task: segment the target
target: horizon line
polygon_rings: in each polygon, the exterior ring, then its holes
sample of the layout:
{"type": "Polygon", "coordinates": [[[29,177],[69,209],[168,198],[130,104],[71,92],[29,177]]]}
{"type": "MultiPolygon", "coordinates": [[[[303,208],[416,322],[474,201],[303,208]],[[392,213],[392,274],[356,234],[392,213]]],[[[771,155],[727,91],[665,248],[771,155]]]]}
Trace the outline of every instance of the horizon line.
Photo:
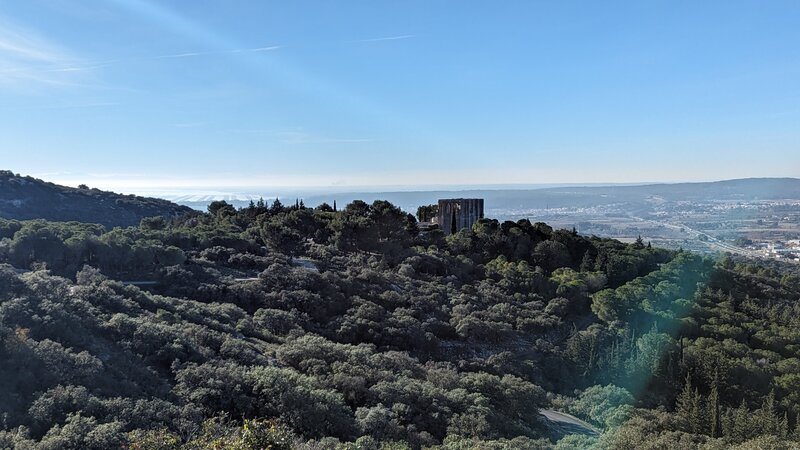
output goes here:
{"type": "MultiPolygon", "coordinates": [[[[613,187],[688,184],[700,184],[750,180],[800,180],[800,177],[788,176],[754,176],[747,177],[695,180],[647,180],[618,182],[610,181],[601,181],[597,182],[581,181],[527,183],[446,183],[388,184],[364,184],[294,185],[266,184],[262,185],[210,184],[203,185],[197,184],[175,185],[153,183],[124,186],[120,185],[114,186],[107,183],[99,183],[89,188],[119,192],[145,192],[149,191],[178,192],[221,191],[242,191],[249,192],[261,190],[291,190],[337,191],[337,193],[384,192],[392,192],[401,191],[406,192],[445,191],[496,190],[531,190],[564,187],[613,187]]],[[[10,170],[0,170],[24,177],[28,176],[52,183],[75,188],[81,185],[87,185],[96,180],[59,179],[50,173],[30,174],[26,175],[10,170]]]]}
{"type": "Polygon", "coordinates": [[[749,177],[703,181],[663,181],[617,182],[534,183],[451,184],[389,185],[363,185],[341,186],[334,185],[324,186],[316,185],[300,186],[286,185],[242,186],[155,186],[126,188],[122,190],[111,188],[97,188],[103,190],[120,193],[133,193],[137,195],[180,194],[212,195],[249,194],[264,190],[296,192],[306,190],[315,193],[322,193],[327,192],[339,194],[384,193],[394,193],[433,192],[437,191],[454,192],[485,191],[501,191],[506,190],[515,191],[540,190],[556,188],[609,187],[630,187],[689,184],[704,184],[751,180],[796,180],[800,181],[800,177],[749,177]]]}

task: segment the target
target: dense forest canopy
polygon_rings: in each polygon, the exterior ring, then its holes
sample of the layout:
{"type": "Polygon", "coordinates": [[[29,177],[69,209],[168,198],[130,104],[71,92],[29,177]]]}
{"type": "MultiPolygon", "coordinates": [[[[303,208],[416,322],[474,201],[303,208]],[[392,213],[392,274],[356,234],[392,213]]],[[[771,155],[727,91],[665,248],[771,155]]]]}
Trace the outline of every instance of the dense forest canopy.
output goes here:
{"type": "Polygon", "coordinates": [[[464,449],[674,448],[723,449],[790,448],[797,445],[800,408],[800,281],[793,271],[724,258],[720,260],[654,248],[641,240],[629,245],[523,220],[503,223],[488,218],[447,238],[436,228],[420,231],[415,217],[384,201],[350,203],[345,208],[286,206],[275,200],[237,209],[224,202],[213,202],[205,213],[143,219],[137,227],[109,229],[88,223],[0,220],[0,441],[0,449],[172,449],[233,448],[382,449],[421,448],[464,449]],[[577,430],[545,418],[539,410],[565,412],[583,420],[577,430]]]}

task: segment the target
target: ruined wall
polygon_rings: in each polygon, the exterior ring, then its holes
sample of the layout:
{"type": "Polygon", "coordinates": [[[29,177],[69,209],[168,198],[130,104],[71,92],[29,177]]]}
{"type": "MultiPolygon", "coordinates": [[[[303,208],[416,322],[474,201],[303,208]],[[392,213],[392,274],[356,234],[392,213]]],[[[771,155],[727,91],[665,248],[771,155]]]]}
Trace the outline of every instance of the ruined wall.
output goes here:
{"type": "Polygon", "coordinates": [[[464,228],[471,228],[474,223],[479,219],[484,217],[484,199],[440,199],[438,202],[438,223],[441,230],[447,235],[464,228]]]}

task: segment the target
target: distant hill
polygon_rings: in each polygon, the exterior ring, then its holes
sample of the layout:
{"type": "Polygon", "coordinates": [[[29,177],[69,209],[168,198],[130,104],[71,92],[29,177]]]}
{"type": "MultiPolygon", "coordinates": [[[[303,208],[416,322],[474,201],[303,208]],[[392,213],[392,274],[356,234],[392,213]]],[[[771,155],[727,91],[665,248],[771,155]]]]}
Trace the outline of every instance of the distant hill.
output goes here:
{"type": "Polygon", "coordinates": [[[741,200],[755,201],[762,200],[795,199],[800,198],[800,178],[747,178],[708,182],[647,184],[643,185],[611,186],[599,186],[564,188],[549,188],[541,191],[552,193],[575,193],[593,195],[614,196],[624,200],[632,200],[640,198],[659,197],[668,201],[718,201],[741,200]]]}
{"type": "Polygon", "coordinates": [[[107,227],[137,225],[142,218],[154,216],[175,217],[193,210],[188,207],[179,205],[166,200],[113,193],[96,189],[88,189],[74,188],[58,185],[28,176],[21,176],[9,171],[0,171],[0,218],[24,220],[29,219],[44,219],[52,221],[76,221],[101,224],[107,227]]]}

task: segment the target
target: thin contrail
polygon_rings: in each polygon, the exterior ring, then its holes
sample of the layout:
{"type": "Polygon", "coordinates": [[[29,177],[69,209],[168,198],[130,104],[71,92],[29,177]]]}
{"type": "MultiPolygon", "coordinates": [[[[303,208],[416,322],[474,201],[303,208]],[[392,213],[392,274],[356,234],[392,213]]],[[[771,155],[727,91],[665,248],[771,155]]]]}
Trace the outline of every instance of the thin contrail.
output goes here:
{"type": "Polygon", "coordinates": [[[162,55],[154,57],[152,59],[179,58],[224,54],[238,53],[257,52],[270,51],[280,49],[282,46],[274,46],[250,48],[202,52],[193,52],[162,55]]]}
{"type": "Polygon", "coordinates": [[[280,45],[271,46],[214,51],[198,52],[190,52],[152,56],[120,58],[102,61],[88,61],[78,64],[66,64],[43,66],[36,68],[27,67],[23,68],[21,67],[5,69],[0,70],[0,73],[18,73],[22,74],[27,73],[42,72],[75,72],[91,70],[118,64],[140,61],[208,56],[239,53],[250,53],[271,51],[281,49],[280,45]]]}
{"type": "Polygon", "coordinates": [[[375,38],[347,41],[353,43],[358,43],[377,42],[384,41],[399,40],[413,38],[417,36],[413,34],[409,34],[407,35],[403,35],[375,38]]]}

